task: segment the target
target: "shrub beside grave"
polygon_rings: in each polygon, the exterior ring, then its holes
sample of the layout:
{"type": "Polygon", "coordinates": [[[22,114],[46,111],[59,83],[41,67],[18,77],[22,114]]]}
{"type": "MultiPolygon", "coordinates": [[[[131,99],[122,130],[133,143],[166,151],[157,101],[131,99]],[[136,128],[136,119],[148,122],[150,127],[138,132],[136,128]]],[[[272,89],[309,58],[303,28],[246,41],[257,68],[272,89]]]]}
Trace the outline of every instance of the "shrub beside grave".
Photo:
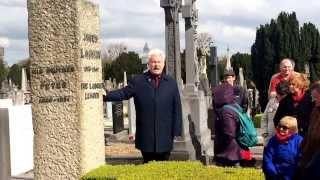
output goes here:
{"type": "Polygon", "coordinates": [[[98,168],[88,173],[82,177],[82,180],[105,179],[118,179],[116,180],[125,179],[155,179],[159,180],[172,179],[208,179],[231,180],[260,180],[264,179],[264,177],[261,169],[247,168],[225,168],[213,166],[205,166],[198,162],[183,162],[170,161],[166,162],[152,162],[147,164],[141,165],[106,165],[98,168]]]}
{"type": "Polygon", "coordinates": [[[261,123],[263,115],[263,113],[259,113],[261,114],[256,114],[253,119],[255,127],[257,128],[261,128],[261,123]]]}

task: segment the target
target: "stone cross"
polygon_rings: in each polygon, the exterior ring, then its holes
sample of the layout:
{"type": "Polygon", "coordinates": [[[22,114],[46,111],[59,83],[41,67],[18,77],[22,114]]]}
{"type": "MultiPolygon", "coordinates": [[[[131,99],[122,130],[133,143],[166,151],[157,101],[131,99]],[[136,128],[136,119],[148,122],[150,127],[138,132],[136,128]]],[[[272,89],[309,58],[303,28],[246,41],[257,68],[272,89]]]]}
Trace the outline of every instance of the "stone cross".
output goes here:
{"type": "Polygon", "coordinates": [[[31,81],[34,139],[34,179],[79,179],[85,173],[105,163],[104,136],[102,94],[103,90],[101,60],[100,18],[98,5],[86,0],[60,0],[50,1],[28,0],[28,26],[29,48],[31,63],[30,67],[31,81]]]}
{"type": "Polygon", "coordinates": [[[214,87],[218,85],[219,83],[219,79],[218,64],[217,51],[217,47],[215,46],[210,46],[210,59],[209,63],[211,70],[211,87],[214,87]]]}
{"type": "Polygon", "coordinates": [[[181,71],[180,50],[180,45],[179,24],[179,12],[181,8],[182,1],[180,0],[160,0],[160,5],[163,9],[164,7],[165,15],[165,36],[166,58],[166,73],[170,75],[175,78],[178,82],[180,82],[181,76],[181,71]]]}
{"type": "Polygon", "coordinates": [[[185,54],[186,60],[185,59],[186,69],[186,84],[198,84],[199,82],[199,67],[197,58],[197,54],[195,44],[196,32],[198,17],[198,12],[196,8],[195,7],[195,0],[185,0],[185,3],[182,10],[182,16],[185,20],[185,31],[186,55],[185,54]]]}

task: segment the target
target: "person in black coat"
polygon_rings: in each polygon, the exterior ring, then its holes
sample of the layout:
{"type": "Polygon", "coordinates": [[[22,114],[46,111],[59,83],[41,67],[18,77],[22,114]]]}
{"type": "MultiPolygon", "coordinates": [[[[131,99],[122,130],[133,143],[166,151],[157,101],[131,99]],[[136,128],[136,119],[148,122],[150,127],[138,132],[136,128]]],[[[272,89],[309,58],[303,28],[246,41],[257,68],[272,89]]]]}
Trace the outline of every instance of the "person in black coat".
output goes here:
{"type": "Polygon", "coordinates": [[[280,101],[279,106],[276,112],[274,119],[274,124],[276,128],[281,118],[285,116],[291,116],[296,117],[298,121],[299,135],[303,136],[307,133],[310,119],[310,115],[312,111],[314,105],[312,102],[312,100],[310,92],[308,89],[309,85],[309,80],[304,76],[306,75],[298,73],[300,74],[292,75],[289,79],[289,88],[290,94],[288,94],[285,98],[280,101]]]}
{"type": "Polygon", "coordinates": [[[311,93],[314,100],[314,107],[311,114],[311,118],[310,123],[307,134],[306,135],[302,143],[301,150],[302,148],[302,154],[298,167],[295,178],[293,178],[298,180],[303,179],[320,179],[320,170],[319,172],[320,164],[320,132],[319,134],[320,128],[320,81],[315,81],[311,87],[311,93]]]}
{"type": "Polygon", "coordinates": [[[165,55],[161,50],[153,49],[148,53],[148,65],[149,71],[141,75],[136,76],[128,82],[128,86],[118,90],[108,92],[106,98],[105,96],[104,101],[120,101],[129,99],[133,96],[136,112],[136,124],[135,145],[141,152],[145,163],[146,163],[152,160],[168,160],[173,146],[173,141],[175,136],[181,136],[182,117],[180,95],[176,81],[171,77],[162,73],[165,65],[165,55]]]}

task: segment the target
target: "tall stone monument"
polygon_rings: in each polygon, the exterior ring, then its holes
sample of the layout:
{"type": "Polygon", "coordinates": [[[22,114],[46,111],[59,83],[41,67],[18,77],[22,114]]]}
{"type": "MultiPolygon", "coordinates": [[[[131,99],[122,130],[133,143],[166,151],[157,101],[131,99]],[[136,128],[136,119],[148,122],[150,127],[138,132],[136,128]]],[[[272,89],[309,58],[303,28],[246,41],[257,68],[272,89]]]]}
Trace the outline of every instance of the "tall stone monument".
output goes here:
{"type": "MultiPolygon", "coordinates": [[[[182,87],[181,74],[180,49],[179,14],[181,10],[182,0],[160,0],[160,7],[164,8],[165,16],[165,35],[166,57],[166,73],[170,75],[175,78],[181,91],[182,87]]],[[[190,109],[186,102],[185,97],[181,96],[183,116],[182,131],[182,136],[176,139],[174,143],[174,147],[171,158],[174,159],[186,159],[195,160],[196,158],[189,131],[189,115],[190,109]]]]}
{"type": "Polygon", "coordinates": [[[104,138],[102,92],[103,86],[102,79],[101,58],[100,21],[98,5],[86,0],[60,0],[50,1],[28,0],[29,48],[31,63],[31,80],[34,139],[34,179],[78,179],[85,173],[92,169],[104,164],[104,138]]]}
{"type": "Polygon", "coordinates": [[[181,71],[180,50],[180,45],[179,24],[179,11],[181,11],[181,8],[182,0],[160,0],[160,5],[163,9],[164,7],[165,17],[165,32],[166,62],[166,73],[170,75],[176,79],[179,84],[181,80],[181,71]]]}
{"type": "Polygon", "coordinates": [[[196,49],[195,44],[195,40],[197,35],[196,31],[198,19],[198,11],[195,7],[195,0],[185,0],[185,4],[184,4],[182,12],[182,16],[185,20],[185,31],[186,57],[185,63],[186,67],[186,84],[187,86],[191,86],[195,85],[200,82],[199,81],[199,66],[198,62],[196,49]]]}
{"type": "Polygon", "coordinates": [[[211,44],[210,49],[210,58],[209,65],[211,69],[211,87],[214,87],[218,85],[219,83],[219,78],[218,65],[217,48],[216,46],[212,46],[211,44]]]}
{"type": "Polygon", "coordinates": [[[213,156],[213,144],[211,138],[211,132],[208,128],[208,107],[207,100],[205,97],[204,91],[198,90],[199,77],[199,73],[198,62],[196,54],[195,39],[196,35],[196,31],[198,16],[198,11],[195,5],[195,0],[185,0],[182,13],[182,17],[185,19],[186,43],[186,84],[183,93],[184,98],[186,101],[186,106],[189,106],[190,112],[186,112],[191,119],[191,123],[194,124],[194,132],[198,142],[199,146],[195,151],[199,151],[197,154],[197,159],[201,158],[201,159],[206,161],[204,162],[208,164],[209,156],[213,156]]]}

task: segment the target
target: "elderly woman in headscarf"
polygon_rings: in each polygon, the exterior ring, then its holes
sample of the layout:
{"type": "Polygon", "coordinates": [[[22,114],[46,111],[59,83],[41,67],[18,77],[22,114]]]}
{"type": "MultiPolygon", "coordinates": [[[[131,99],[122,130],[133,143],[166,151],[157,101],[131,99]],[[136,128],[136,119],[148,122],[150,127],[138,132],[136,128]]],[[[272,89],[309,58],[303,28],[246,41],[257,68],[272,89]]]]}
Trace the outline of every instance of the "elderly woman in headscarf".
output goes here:
{"type": "Polygon", "coordinates": [[[299,131],[298,131],[301,136],[305,135],[308,129],[309,124],[310,116],[313,106],[311,95],[309,91],[308,92],[309,82],[307,78],[304,74],[298,74],[293,75],[289,79],[289,89],[290,93],[283,99],[280,102],[274,118],[274,124],[276,128],[281,118],[285,116],[292,116],[297,118],[299,131]]]}
{"type": "Polygon", "coordinates": [[[215,129],[214,148],[214,152],[215,156],[214,158],[217,165],[226,166],[239,166],[240,164],[241,157],[240,153],[241,149],[236,139],[236,133],[239,127],[238,116],[235,112],[228,108],[223,108],[224,105],[230,105],[234,106],[235,100],[234,90],[233,86],[227,83],[223,83],[215,88],[213,91],[214,108],[217,116],[215,120],[215,129]]]}

